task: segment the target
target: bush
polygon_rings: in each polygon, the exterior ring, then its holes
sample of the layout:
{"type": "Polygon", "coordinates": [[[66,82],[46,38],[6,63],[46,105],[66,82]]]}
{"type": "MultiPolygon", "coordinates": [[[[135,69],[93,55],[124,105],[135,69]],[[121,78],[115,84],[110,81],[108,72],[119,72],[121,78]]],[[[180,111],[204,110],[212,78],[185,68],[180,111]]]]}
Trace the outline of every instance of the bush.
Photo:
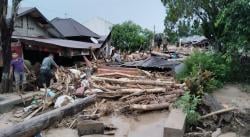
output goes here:
{"type": "Polygon", "coordinates": [[[201,101],[200,97],[199,96],[191,95],[190,92],[185,92],[185,94],[177,101],[175,105],[176,105],[176,107],[183,109],[183,110],[187,115],[187,124],[191,126],[191,125],[195,125],[199,123],[198,122],[200,116],[198,112],[196,112],[197,108],[201,101]]]}
{"type": "Polygon", "coordinates": [[[215,54],[210,52],[205,53],[201,52],[195,52],[189,57],[185,60],[184,65],[185,63],[185,68],[178,74],[177,75],[177,79],[181,81],[185,81],[190,90],[192,94],[199,95],[203,94],[203,92],[210,92],[217,88],[222,86],[224,82],[228,80],[228,75],[230,72],[230,64],[225,58],[225,57],[219,54],[215,54]]]}

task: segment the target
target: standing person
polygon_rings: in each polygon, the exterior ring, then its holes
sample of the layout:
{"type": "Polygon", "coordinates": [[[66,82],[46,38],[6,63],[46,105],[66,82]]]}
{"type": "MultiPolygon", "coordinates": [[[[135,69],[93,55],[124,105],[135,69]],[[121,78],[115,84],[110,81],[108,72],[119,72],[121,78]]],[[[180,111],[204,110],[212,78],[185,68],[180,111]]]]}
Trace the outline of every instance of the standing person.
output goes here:
{"type": "Polygon", "coordinates": [[[29,74],[30,72],[24,63],[24,62],[23,58],[19,57],[19,55],[18,54],[14,52],[15,53],[12,53],[11,69],[11,74],[12,74],[14,70],[14,74],[15,82],[17,92],[21,93],[20,92],[20,85],[23,90],[23,85],[25,81],[26,83],[26,78],[24,70],[25,68],[29,74]]]}
{"type": "Polygon", "coordinates": [[[50,86],[50,81],[53,75],[52,74],[52,65],[56,67],[57,69],[58,67],[59,66],[55,63],[53,54],[49,54],[49,56],[43,59],[43,60],[40,70],[40,75],[39,86],[42,87],[43,87],[45,83],[47,88],[48,87],[50,86]]]}

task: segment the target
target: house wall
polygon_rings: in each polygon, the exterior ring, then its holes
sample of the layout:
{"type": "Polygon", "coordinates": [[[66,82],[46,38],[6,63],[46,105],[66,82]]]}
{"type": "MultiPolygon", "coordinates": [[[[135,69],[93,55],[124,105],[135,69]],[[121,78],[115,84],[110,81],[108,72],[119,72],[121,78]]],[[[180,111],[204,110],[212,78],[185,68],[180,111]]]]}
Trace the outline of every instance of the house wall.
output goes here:
{"type": "Polygon", "coordinates": [[[18,18],[17,18],[15,22],[14,29],[15,27],[15,30],[13,34],[19,36],[38,37],[41,36],[47,37],[51,37],[50,36],[46,30],[47,29],[45,29],[40,26],[39,26],[38,22],[37,22],[32,18],[29,16],[23,16],[18,18]]]}

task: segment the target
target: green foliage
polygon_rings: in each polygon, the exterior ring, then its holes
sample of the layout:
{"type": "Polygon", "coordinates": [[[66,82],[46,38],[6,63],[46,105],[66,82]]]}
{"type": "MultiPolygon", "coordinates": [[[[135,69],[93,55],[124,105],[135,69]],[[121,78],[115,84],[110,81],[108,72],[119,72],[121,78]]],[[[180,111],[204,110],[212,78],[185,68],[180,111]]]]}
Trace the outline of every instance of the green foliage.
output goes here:
{"type": "Polygon", "coordinates": [[[209,52],[203,53],[205,52],[195,52],[185,60],[184,65],[185,63],[185,68],[181,73],[181,74],[177,76],[180,79],[182,79],[188,76],[190,76],[194,75],[201,70],[202,72],[207,71],[212,72],[215,79],[222,81],[226,81],[227,79],[227,75],[230,70],[229,66],[230,62],[227,62],[226,58],[223,56],[217,53],[217,54],[209,52]]]}
{"type": "Polygon", "coordinates": [[[179,108],[181,108],[187,115],[187,124],[190,125],[196,125],[198,122],[198,120],[200,116],[198,112],[196,112],[198,106],[201,102],[201,100],[199,96],[195,96],[190,94],[190,92],[185,92],[185,94],[177,101],[175,105],[179,108]]]}
{"type": "Polygon", "coordinates": [[[185,37],[191,35],[200,35],[202,32],[199,22],[196,22],[196,21],[191,25],[190,21],[184,20],[177,22],[179,23],[174,23],[170,21],[166,18],[165,21],[165,32],[167,36],[168,36],[170,41],[169,42],[173,43],[179,40],[178,39],[178,38],[183,37],[185,37]]]}
{"type": "Polygon", "coordinates": [[[185,68],[178,74],[177,75],[177,79],[184,81],[186,81],[187,85],[193,94],[197,95],[201,95],[205,92],[210,92],[217,88],[222,86],[224,82],[228,80],[228,76],[230,72],[230,62],[227,62],[226,58],[224,57],[219,54],[209,53],[211,52],[205,53],[199,52],[195,52],[189,57],[185,60],[184,65],[185,63],[185,68]]]}
{"type": "Polygon", "coordinates": [[[130,21],[113,26],[112,35],[111,41],[113,46],[114,45],[118,50],[119,48],[122,52],[126,51],[129,52],[133,52],[139,50],[144,50],[148,48],[153,37],[153,33],[149,30],[145,29],[143,29],[138,25],[130,21]]]}
{"type": "Polygon", "coordinates": [[[250,15],[249,17],[250,9],[250,1],[248,0],[236,0],[227,6],[227,8],[223,9],[217,19],[216,26],[223,26],[223,30],[222,36],[219,40],[223,43],[225,43],[224,50],[226,50],[228,54],[232,55],[233,54],[237,54],[237,53],[240,49],[249,50],[250,48],[250,37],[249,39],[250,33],[250,15]]]}
{"type": "Polygon", "coordinates": [[[184,29],[178,24],[183,24],[184,21],[187,26],[189,26],[189,30],[187,29],[185,30],[189,33],[186,33],[191,35],[194,33],[203,33],[211,42],[215,42],[219,39],[222,34],[221,33],[223,26],[219,25],[215,25],[216,21],[216,20],[220,14],[220,11],[224,10],[227,6],[229,4],[237,0],[161,0],[164,5],[165,5],[167,14],[165,21],[165,25],[166,29],[167,30],[171,30],[177,33],[179,29],[184,29]]]}

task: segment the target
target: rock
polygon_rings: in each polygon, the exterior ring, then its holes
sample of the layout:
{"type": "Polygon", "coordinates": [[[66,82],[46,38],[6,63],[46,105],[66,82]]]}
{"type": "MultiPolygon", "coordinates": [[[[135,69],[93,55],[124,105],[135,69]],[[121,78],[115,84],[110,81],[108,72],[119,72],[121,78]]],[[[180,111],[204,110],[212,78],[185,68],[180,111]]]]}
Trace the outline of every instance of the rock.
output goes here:
{"type": "Polygon", "coordinates": [[[77,121],[77,125],[78,135],[81,136],[87,135],[98,134],[104,134],[104,124],[101,122],[90,120],[84,120],[78,119],[77,121]]]}
{"type": "Polygon", "coordinates": [[[173,109],[170,113],[170,115],[169,115],[164,128],[164,133],[163,137],[183,137],[185,131],[185,127],[186,115],[181,109],[173,109]]]}
{"type": "Polygon", "coordinates": [[[232,132],[228,132],[228,133],[223,134],[218,137],[237,137],[236,133],[232,132]]]}
{"type": "Polygon", "coordinates": [[[83,96],[84,95],[85,87],[81,87],[77,89],[75,93],[76,96],[83,96]]]}
{"type": "Polygon", "coordinates": [[[217,130],[216,131],[212,133],[212,137],[219,137],[220,134],[221,136],[221,128],[217,128],[217,130]]]}
{"type": "Polygon", "coordinates": [[[63,96],[58,97],[55,103],[54,108],[59,108],[68,104],[73,103],[74,103],[74,99],[72,97],[65,95],[61,95],[63,96]]]}

